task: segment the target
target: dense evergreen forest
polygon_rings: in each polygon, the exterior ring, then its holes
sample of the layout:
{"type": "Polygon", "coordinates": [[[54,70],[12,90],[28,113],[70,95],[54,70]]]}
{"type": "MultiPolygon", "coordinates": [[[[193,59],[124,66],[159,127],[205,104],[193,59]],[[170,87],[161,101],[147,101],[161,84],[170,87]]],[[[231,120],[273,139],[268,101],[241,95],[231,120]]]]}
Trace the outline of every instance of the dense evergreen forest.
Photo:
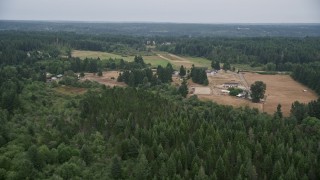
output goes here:
{"type": "Polygon", "coordinates": [[[170,38],[160,38],[159,41],[158,49],[176,54],[186,55],[200,57],[205,57],[211,60],[223,62],[223,63],[227,62],[235,64],[249,64],[253,66],[257,66],[269,64],[270,68],[267,70],[287,71],[291,71],[294,64],[307,63],[318,61],[320,60],[319,52],[320,46],[320,38],[317,37],[313,38],[308,37],[304,38],[286,38],[282,37],[274,38],[261,38],[255,37],[253,38],[170,38]],[[163,43],[167,41],[172,43],[169,44],[163,43]]]}
{"type": "MultiPolygon", "coordinates": [[[[158,67],[156,78],[140,56],[136,56],[133,62],[117,61],[114,68],[123,70],[122,81],[134,78],[129,88],[111,88],[90,81],[79,82],[74,72],[96,72],[109,69],[112,63],[106,63],[98,59],[81,60],[70,56],[70,51],[77,48],[89,49],[84,42],[94,42],[104,47],[122,45],[141,51],[145,48],[142,38],[137,37],[123,36],[110,36],[81,35],[72,33],[18,32],[5,31],[0,34],[0,179],[320,179],[320,99],[306,104],[295,102],[292,106],[290,117],[283,117],[280,105],[273,115],[258,112],[258,110],[244,107],[236,108],[198,100],[196,96],[185,98],[185,89],[174,87],[169,84],[173,68],[169,63],[166,67],[158,67]],[[60,93],[57,88],[66,86],[86,88],[86,93],[77,95],[60,93]],[[46,73],[63,74],[64,78],[58,83],[46,83],[46,73]],[[143,85],[153,82],[157,82],[149,86],[143,85]],[[80,47],[81,40],[84,46],[80,47]]],[[[296,79],[315,89],[319,88],[319,66],[317,60],[307,56],[307,62],[286,60],[294,64],[292,76],[296,79]]],[[[305,44],[300,44],[301,39],[291,40],[286,39],[301,51],[315,48],[305,44]]],[[[317,37],[305,40],[317,47],[317,37]]],[[[267,41],[281,42],[279,38],[272,38],[267,41]]],[[[231,43],[231,40],[219,41],[236,45],[237,41],[231,43]]],[[[253,42],[264,44],[265,40],[258,39],[253,42]]],[[[202,74],[202,68],[194,70],[202,74]]],[[[243,39],[250,44],[251,39],[243,39]]]]}

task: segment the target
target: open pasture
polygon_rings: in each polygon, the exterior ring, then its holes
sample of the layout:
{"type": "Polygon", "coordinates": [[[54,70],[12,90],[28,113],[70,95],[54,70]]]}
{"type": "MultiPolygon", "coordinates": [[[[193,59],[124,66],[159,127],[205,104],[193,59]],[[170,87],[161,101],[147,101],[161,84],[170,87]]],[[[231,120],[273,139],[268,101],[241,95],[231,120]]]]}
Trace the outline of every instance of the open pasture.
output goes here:
{"type": "Polygon", "coordinates": [[[318,98],[315,92],[303,85],[299,83],[294,80],[288,75],[263,75],[255,73],[245,73],[244,76],[248,83],[251,84],[257,81],[263,81],[266,85],[265,101],[262,107],[263,112],[271,113],[275,112],[278,104],[281,104],[284,115],[289,115],[290,113],[291,106],[294,101],[298,101],[302,103],[307,103],[318,98]]]}

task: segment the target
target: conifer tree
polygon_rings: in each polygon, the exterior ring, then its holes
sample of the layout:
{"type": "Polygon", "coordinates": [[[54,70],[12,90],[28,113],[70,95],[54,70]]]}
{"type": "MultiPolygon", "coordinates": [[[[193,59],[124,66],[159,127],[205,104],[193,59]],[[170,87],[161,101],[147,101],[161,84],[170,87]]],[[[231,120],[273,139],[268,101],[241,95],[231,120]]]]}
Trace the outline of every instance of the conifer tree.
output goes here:
{"type": "Polygon", "coordinates": [[[188,88],[186,80],[184,79],[181,85],[178,90],[180,94],[184,97],[186,97],[188,93],[188,88]]]}
{"type": "Polygon", "coordinates": [[[122,172],[123,174],[121,164],[119,160],[119,157],[118,156],[114,156],[112,162],[110,170],[110,174],[112,178],[117,179],[121,179],[123,177],[122,172]]]}
{"type": "Polygon", "coordinates": [[[184,76],[186,75],[186,70],[183,65],[181,65],[179,75],[183,77],[184,76]]]}

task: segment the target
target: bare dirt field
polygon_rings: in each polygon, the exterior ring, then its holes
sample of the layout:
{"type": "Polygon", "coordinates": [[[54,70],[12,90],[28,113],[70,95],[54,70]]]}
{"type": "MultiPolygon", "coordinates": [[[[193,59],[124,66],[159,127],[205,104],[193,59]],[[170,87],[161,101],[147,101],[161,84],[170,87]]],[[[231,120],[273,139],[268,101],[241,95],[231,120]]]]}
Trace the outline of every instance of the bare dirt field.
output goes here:
{"type": "Polygon", "coordinates": [[[252,84],[256,81],[263,81],[266,85],[266,100],[263,107],[263,111],[268,113],[272,113],[276,111],[277,104],[282,104],[282,111],[285,115],[289,115],[290,113],[291,106],[294,101],[298,101],[303,103],[307,103],[312,100],[316,100],[318,96],[312,90],[301,84],[295,81],[288,75],[263,75],[255,73],[245,73],[244,76],[248,83],[248,84],[252,84]]]}
{"type": "Polygon", "coordinates": [[[193,88],[193,94],[200,95],[210,95],[211,94],[211,90],[210,87],[191,87],[192,90],[193,88]]]}
{"type": "Polygon", "coordinates": [[[127,85],[126,84],[122,82],[117,82],[117,78],[119,74],[119,72],[117,71],[105,71],[104,73],[103,71],[103,76],[101,77],[93,73],[85,73],[85,77],[80,80],[84,80],[82,81],[86,80],[95,81],[99,83],[104,84],[107,86],[112,86],[110,87],[119,86],[123,87],[127,85]]]}
{"type": "MultiPolygon", "coordinates": [[[[232,72],[219,71],[217,74],[208,74],[209,85],[208,86],[211,90],[211,94],[198,94],[199,99],[205,100],[209,100],[225,105],[231,105],[235,107],[246,106],[259,109],[261,112],[265,112],[269,114],[273,114],[276,110],[278,104],[282,104],[282,111],[285,116],[288,116],[290,113],[291,106],[294,101],[298,101],[303,103],[307,103],[313,100],[315,100],[319,97],[313,91],[301,84],[295,81],[288,75],[263,75],[255,73],[245,73],[239,74],[232,72]],[[252,83],[256,81],[262,81],[266,83],[267,89],[265,95],[266,95],[266,99],[264,103],[253,103],[249,100],[243,99],[244,98],[233,97],[223,93],[221,90],[225,90],[223,84],[227,82],[234,82],[239,83],[239,87],[248,89],[252,83]]],[[[188,83],[190,91],[192,87],[197,85],[189,81],[188,83]]]]}

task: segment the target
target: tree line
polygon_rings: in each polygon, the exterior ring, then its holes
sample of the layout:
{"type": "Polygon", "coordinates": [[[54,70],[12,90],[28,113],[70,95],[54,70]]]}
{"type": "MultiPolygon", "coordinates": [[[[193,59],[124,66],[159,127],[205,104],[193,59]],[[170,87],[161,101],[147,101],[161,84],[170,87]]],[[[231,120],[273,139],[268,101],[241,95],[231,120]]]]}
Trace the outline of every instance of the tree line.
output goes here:
{"type": "Polygon", "coordinates": [[[235,64],[250,64],[253,66],[259,66],[269,64],[269,68],[274,67],[273,69],[279,71],[291,71],[292,64],[308,63],[311,62],[319,61],[319,57],[318,55],[320,47],[320,39],[317,37],[293,38],[276,37],[242,38],[206,38],[196,37],[192,38],[182,37],[177,37],[169,39],[167,37],[165,41],[173,42],[169,44],[160,44],[156,47],[160,50],[172,53],[191,56],[204,57],[214,61],[227,62],[235,64]]]}
{"type": "Polygon", "coordinates": [[[291,76],[297,81],[298,81],[312,89],[318,94],[320,94],[320,64],[319,62],[316,62],[312,63],[296,65],[293,69],[291,76]]]}

